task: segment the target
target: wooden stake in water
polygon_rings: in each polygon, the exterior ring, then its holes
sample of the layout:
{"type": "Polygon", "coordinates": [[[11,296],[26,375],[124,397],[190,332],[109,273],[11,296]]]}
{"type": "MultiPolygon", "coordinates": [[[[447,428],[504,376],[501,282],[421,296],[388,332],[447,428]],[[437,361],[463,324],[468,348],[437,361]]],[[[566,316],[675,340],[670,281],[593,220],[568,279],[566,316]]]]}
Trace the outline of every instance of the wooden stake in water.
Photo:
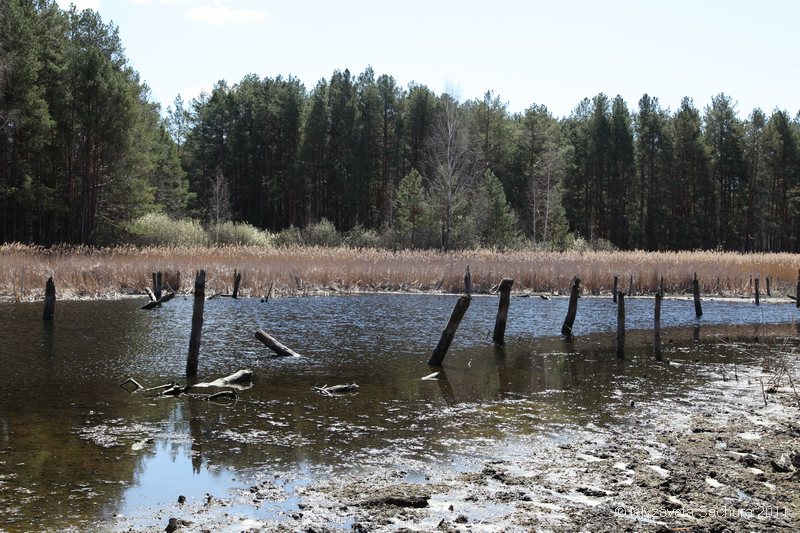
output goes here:
{"type": "Polygon", "coordinates": [[[561,332],[562,336],[569,338],[573,338],[573,327],[576,316],[578,299],[580,288],[579,289],[580,281],[579,277],[574,277],[570,292],[570,296],[567,314],[563,323],[561,332]]]}
{"type": "Polygon", "coordinates": [[[55,285],[52,277],[49,277],[46,283],[45,297],[45,301],[43,313],[43,320],[48,321],[53,320],[56,300],[56,294],[55,285]]]}
{"type": "Polygon", "coordinates": [[[624,358],[625,342],[625,308],[624,301],[625,293],[621,291],[618,293],[617,320],[616,353],[618,358],[624,358]]]}
{"type": "Polygon", "coordinates": [[[471,276],[469,268],[467,265],[464,279],[465,289],[465,293],[470,296],[471,296],[472,292],[472,283],[471,276]]]}
{"type": "Polygon", "coordinates": [[[700,319],[703,314],[701,305],[699,283],[696,272],[695,272],[694,277],[692,284],[693,294],[694,300],[694,304],[696,315],[696,319],[700,319]]]}
{"type": "Polygon", "coordinates": [[[629,289],[628,294],[629,296],[633,295],[633,276],[631,273],[629,280],[629,289]]]}
{"type": "Polygon", "coordinates": [[[770,276],[766,276],[766,295],[769,297],[771,297],[771,278],[770,276]]]}
{"type": "Polygon", "coordinates": [[[654,322],[654,353],[657,360],[662,360],[661,339],[660,331],[661,321],[661,305],[663,297],[662,291],[660,290],[655,293],[654,322]]]}
{"type": "Polygon", "coordinates": [[[442,333],[439,341],[433,352],[428,364],[432,366],[440,367],[458,328],[459,325],[469,306],[471,298],[468,294],[460,297],[456,304],[446,327],[442,333]]]}
{"type": "Polygon", "coordinates": [[[760,305],[760,280],[757,276],[754,281],[755,281],[755,305],[758,306],[760,305]]]}
{"type": "Polygon", "coordinates": [[[506,327],[508,311],[510,303],[510,294],[514,281],[515,280],[506,278],[502,280],[499,288],[500,296],[500,300],[493,336],[493,341],[497,344],[501,345],[505,344],[504,339],[504,335],[506,327]]]}
{"type": "Polygon", "coordinates": [[[232,297],[233,299],[237,299],[238,297],[239,288],[241,280],[241,272],[237,272],[236,268],[234,271],[234,277],[232,297]]]}
{"type": "Polygon", "coordinates": [[[203,315],[205,296],[205,271],[201,270],[196,273],[194,292],[194,299],[191,332],[187,360],[186,375],[187,379],[195,378],[197,374],[200,347],[203,321],[203,315]]]}
{"type": "Polygon", "coordinates": [[[613,302],[617,304],[618,283],[618,276],[614,274],[613,283],[613,290],[612,294],[613,302]]]}
{"type": "Polygon", "coordinates": [[[154,295],[156,300],[161,299],[162,293],[162,288],[163,282],[162,273],[163,272],[159,271],[152,274],[153,288],[154,295]]]}

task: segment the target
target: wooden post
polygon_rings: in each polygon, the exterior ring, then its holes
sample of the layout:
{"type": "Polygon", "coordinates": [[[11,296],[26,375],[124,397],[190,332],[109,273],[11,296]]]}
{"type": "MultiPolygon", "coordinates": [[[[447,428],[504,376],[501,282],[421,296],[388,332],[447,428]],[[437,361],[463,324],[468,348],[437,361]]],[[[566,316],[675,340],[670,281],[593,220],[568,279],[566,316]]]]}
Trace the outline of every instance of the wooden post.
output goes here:
{"type": "Polygon", "coordinates": [[[201,270],[196,273],[194,292],[194,300],[191,331],[187,361],[186,374],[187,380],[196,378],[198,365],[201,336],[203,321],[203,312],[205,297],[205,271],[201,270]]]}
{"type": "Polygon", "coordinates": [[[755,279],[755,305],[758,306],[760,305],[760,280],[757,276],[755,279]]]}
{"type": "Polygon", "coordinates": [[[162,293],[162,287],[163,283],[162,272],[159,271],[152,274],[153,288],[154,295],[156,300],[161,299],[162,293]]]}
{"type": "Polygon", "coordinates": [[[766,276],[766,295],[769,297],[771,297],[771,276],[766,276]]]}
{"type": "Polygon", "coordinates": [[[700,319],[703,314],[701,305],[699,283],[696,272],[695,272],[692,284],[694,301],[694,305],[696,314],[696,319],[700,319]]]}
{"type": "Polygon", "coordinates": [[[614,304],[615,303],[617,303],[618,283],[618,276],[614,274],[613,283],[613,290],[612,295],[614,304]]]}
{"type": "Polygon", "coordinates": [[[796,290],[796,307],[800,309],[800,268],[798,271],[798,280],[796,290]]]}
{"type": "Polygon", "coordinates": [[[577,310],[577,306],[579,294],[579,288],[580,280],[578,277],[574,277],[570,293],[570,296],[567,314],[561,331],[562,336],[570,338],[574,335],[572,332],[577,310]]]}
{"type": "Polygon", "coordinates": [[[433,352],[428,364],[432,366],[440,367],[458,328],[459,324],[467,310],[472,299],[468,294],[460,297],[456,304],[446,327],[442,333],[439,341],[433,352]]]}
{"type": "Polygon", "coordinates": [[[503,345],[505,344],[504,337],[507,321],[508,310],[510,302],[510,292],[515,280],[506,278],[502,280],[499,288],[500,296],[499,306],[493,336],[493,340],[496,344],[503,345]]]}
{"type": "Polygon", "coordinates": [[[633,276],[631,273],[629,281],[629,289],[628,294],[629,296],[633,295],[633,276]]]}
{"type": "Polygon", "coordinates": [[[661,289],[655,293],[654,322],[654,352],[656,360],[661,360],[662,357],[660,329],[661,315],[661,306],[663,295],[661,289]]]}
{"type": "Polygon", "coordinates": [[[277,355],[282,356],[300,357],[300,354],[292,350],[281,343],[276,339],[264,331],[259,329],[255,332],[255,337],[266,346],[276,353],[277,355]]]}
{"type": "Polygon", "coordinates": [[[624,300],[625,294],[621,290],[618,295],[617,323],[616,352],[618,358],[624,358],[625,342],[625,311],[624,300]]]}
{"type": "Polygon", "coordinates": [[[237,299],[238,297],[238,293],[241,280],[241,272],[237,272],[236,268],[234,271],[234,277],[232,297],[233,299],[237,299]]]}
{"type": "Polygon", "coordinates": [[[43,321],[49,321],[53,320],[56,300],[56,294],[55,285],[52,277],[49,277],[46,283],[45,297],[45,301],[43,313],[43,321]]]}
{"type": "Polygon", "coordinates": [[[465,289],[465,293],[470,296],[471,296],[472,292],[472,286],[471,275],[469,270],[469,266],[467,266],[465,275],[464,279],[465,289]]]}

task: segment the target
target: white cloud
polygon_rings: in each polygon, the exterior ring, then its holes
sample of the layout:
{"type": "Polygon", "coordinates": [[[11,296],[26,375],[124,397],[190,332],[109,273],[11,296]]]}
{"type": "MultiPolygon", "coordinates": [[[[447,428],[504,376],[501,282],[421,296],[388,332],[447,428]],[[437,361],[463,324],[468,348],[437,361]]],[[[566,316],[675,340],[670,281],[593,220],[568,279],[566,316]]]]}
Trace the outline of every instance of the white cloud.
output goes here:
{"type": "Polygon", "coordinates": [[[99,11],[101,6],[100,0],[56,0],[59,7],[63,9],[69,9],[71,4],[74,4],[78,11],[81,11],[85,9],[91,9],[95,11],[99,11]]]}
{"type": "Polygon", "coordinates": [[[186,12],[188,16],[197,20],[211,24],[222,25],[230,23],[240,24],[253,23],[263,23],[270,14],[266,11],[254,9],[239,9],[233,8],[219,0],[214,0],[212,4],[208,5],[195,7],[186,12]]]}

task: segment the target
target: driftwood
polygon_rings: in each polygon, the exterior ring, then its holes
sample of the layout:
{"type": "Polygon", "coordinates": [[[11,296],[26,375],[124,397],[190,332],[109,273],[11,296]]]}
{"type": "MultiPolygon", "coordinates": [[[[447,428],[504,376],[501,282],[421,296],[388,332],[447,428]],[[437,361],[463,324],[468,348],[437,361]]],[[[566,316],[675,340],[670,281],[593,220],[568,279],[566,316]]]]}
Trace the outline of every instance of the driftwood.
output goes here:
{"type": "Polygon", "coordinates": [[[325,385],[322,387],[312,387],[312,390],[326,396],[330,396],[342,394],[353,393],[359,388],[359,384],[353,383],[351,384],[346,384],[329,386],[325,385]]]}
{"type": "Polygon", "coordinates": [[[292,350],[281,343],[264,331],[259,329],[255,334],[255,337],[279,356],[285,356],[300,357],[300,354],[292,350]]]}
{"type": "Polygon", "coordinates": [[[144,310],[149,310],[161,305],[163,303],[167,302],[175,297],[175,292],[168,292],[170,293],[165,293],[162,297],[156,300],[149,302],[140,308],[144,310]]]}
{"type": "Polygon", "coordinates": [[[228,376],[217,379],[211,382],[205,382],[196,384],[192,387],[194,388],[219,387],[217,388],[229,387],[233,389],[244,390],[252,387],[253,370],[246,369],[244,370],[240,370],[228,376]]]}
{"type": "Polygon", "coordinates": [[[440,373],[439,371],[432,373],[421,378],[421,380],[431,380],[429,381],[437,380],[440,373]]]}
{"type": "Polygon", "coordinates": [[[150,302],[155,302],[158,300],[150,287],[145,287],[144,290],[148,296],[150,302]]]}

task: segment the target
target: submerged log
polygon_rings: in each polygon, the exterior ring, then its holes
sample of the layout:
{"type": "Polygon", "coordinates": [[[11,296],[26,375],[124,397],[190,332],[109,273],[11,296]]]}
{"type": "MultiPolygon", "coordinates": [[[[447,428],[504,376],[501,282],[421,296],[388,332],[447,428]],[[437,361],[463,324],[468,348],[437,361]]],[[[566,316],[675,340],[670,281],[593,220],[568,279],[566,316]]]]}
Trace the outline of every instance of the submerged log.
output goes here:
{"type": "Polygon", "coordinates": [[[54,282],[52,277],[49,277],[46,283],[45,298],[43,313],[43,321],[49,321],[53,320],[56,301],[56,291],[54,282]]]}
{"type": "Polygon", "coordinates": [[[573,334],[573,327],[576,316],[578,300],[580,288],[580,280],[578,277],[574,277],[570,292],[570,296],[567,314],[561,330],[562,337],[572,338],[573,334]]]}
{"type": "Polygon", "coordinates": [[[167,302],[175,297],[175,292],[170,292],[165,294],[160,298],[154,301],[148,303],[140,308],[144,310],[149,310],[161,305],[163,303],[167,302]]]}
{"type": "Polygon", "coordinates": [[[285,346],[263,330],[259,329],[255,334],[255,337],[279,356],[283,356],[300,357],[300,354],[285,346]]]}
{"type": "Polygon", "coordinates": [[[217,388],[227,387],[236,388],[242,390],[252,387],[253,371],[248,369],[243,370],[240,370],[231,375],[219,378],[211,382],[205,382],[194,385],[193,388],[219,387],[217,388]]]}
{"type": "Polygon", "coordinates": [[[201,270],[196,273],[194,292],[194,299],[191,332],[187,360],[186,375],[187,379],[192,379],[197,376],[197,372],[202,331],[204,303],[205,299],[205,271],[201,270]]]}
{"type": "Polygon", "coordinates": [[[504,336],[507,323],[507,318],[510,301],[510,294],[514,281],[513,279],[507,278],[502,280],[499,288],[500,296],[500,300],[493,336],[493,342],[501,345],[505,344],[504,340],[504,336]]]}
{"type": "Polygon", "coordinates": [[[459,325],[471,302],[471,298],[468,294],[460,297],[455,306],[447,325],[441,334],[440,339],[437,345],[434,349],[431,357],[428,363],[431,366],[441,366],[444,358],[452,342],[459,325]]]}
{"type": "Polygon", "coordinates": [[[350,393],[356,392],[359,387],[359,385],[355,383],[350,384],[346,384],[329,386],[325,385],[322,387],[312,387],[312,390],[321,394],[328,396],[350,393]]]}

